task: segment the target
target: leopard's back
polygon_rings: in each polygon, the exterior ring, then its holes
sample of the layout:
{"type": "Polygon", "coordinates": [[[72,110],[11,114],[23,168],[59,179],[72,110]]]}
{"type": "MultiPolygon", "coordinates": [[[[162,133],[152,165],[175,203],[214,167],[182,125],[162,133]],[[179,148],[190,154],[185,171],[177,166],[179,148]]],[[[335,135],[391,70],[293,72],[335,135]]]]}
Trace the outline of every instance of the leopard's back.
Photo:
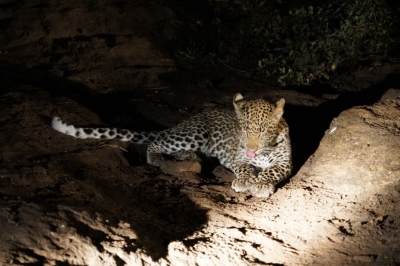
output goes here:
{"type": "Polygon", "coordinates": [[[208,140],[200,151],[206,155],[212,157],[216,157],[220,160],[221,164],[229,168],[232,163],[235,159],[237,148],[239,144],[239,124],[235,113],[232,109],[212,109],[204,111],[200,116],[198,120],[189,120],[187,125],[198,129],[199,122],[202,125],[201,130],[207,133],[208,137],[208,140]]]}

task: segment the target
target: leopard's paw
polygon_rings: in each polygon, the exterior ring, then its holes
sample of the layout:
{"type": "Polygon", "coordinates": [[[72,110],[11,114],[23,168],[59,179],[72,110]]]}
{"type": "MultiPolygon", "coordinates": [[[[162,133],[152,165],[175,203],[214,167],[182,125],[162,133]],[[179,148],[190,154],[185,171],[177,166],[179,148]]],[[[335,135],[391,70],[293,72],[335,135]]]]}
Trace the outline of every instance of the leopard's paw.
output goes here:
{"type": "Polygon", "coordinates": [[[248,190],[249,188],[248,179],[244,178],[239,178],[241,179],[237,179],[233,180],[231,188],[237,192],[244,192],[248,190]]]}
{"type": "Polygon", "coordinates": [[[272,195],[275,191],[275,187],[273,184],[263,183],[256,183],[251,185],[250,185],[249,189],[251,193],[254,197],[266,198],[272,195]]]}

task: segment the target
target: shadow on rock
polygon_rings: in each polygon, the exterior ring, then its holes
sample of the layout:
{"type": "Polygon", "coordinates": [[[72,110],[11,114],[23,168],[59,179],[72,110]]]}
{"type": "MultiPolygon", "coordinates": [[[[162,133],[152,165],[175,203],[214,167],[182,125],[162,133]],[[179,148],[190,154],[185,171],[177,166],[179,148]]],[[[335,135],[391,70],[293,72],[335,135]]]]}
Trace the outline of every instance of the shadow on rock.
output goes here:
{"type": "MultiPolygon", "coordinates": [[[[0,250],[7,262],[19,263],[29,261],[45,262],[70,263],[76,265],[101,265],[102,263],[120,265],[118,261],[135,266],[139,257],[157,261],[167,256],[169,244],[174,241],[181,241],[186,244],[185,238],[193,234],[207,223],[207,210],[201,208],[185,195],[179,192],[179,188],[175,188],[156,181],[146,182],[134,188],[115,182],[101,181],[91,185],[87,180],[80,183],[77,190],[86,191],[87,195],[78,195],[76,190],[69,198],[61,195],[59,199],[47,200],[42,200],[38,197],[23,199],[1,193],[1,204],[0,222],[5,230],[2,239],[10,239],[0,250]]],[[[49,194],[53,188],[48,187],[49,194]]]]}
{"type": "Polygon", "coordinates": [[[105,120],[116,114],[128,114],[142,127],[158,127],[141,117],[127,101],[127,95],[104,96],[91,91],[86,86],[37,71],[3,62],[0,68],[0,84],[4,85],[3,96],[8,92],[10,96],[3,103],[5,113],[12,114],[2,126],[6,125],[8,129],[3,131],[1,138],[7,139],[3,146],[1,163],[7,166],[7,176],[1,178],[0,201],[0,224],[5,230],[2,239],[8,243],[0,248],[0,256],[6,259],[0,263],[39,263],[43,260],[57,264],[66,262],[76,265],[109,265],[106,260],[118,265],[123,261],[129,265],[137,265],[138,252],[150,260],[157,261],[167,256],[169,244],[174,241],[182,241],[202,228],[208,221],[207,210],[201,208],[185,194],[180,192],[180,184],[173,184],[170,177],[158,176],[159,170],[148,167],[134,167],[128,163],[121,150],[111,145],[101,147],[97,146],[98,142],[82,141],[71,138],[60,140],[48,123],[43,118],[54,112],[56,104],[55,97],[67,97],[72,99],[73,104],[65,104],[58,108],[68,115],[68,110],[75,108],[71,113],[88,111],[82,105],[92,110],[105,120]],[[15,164],[15,155],[20,159],[15,164]],[[125,97],[125,101],[121,101],[121,97],[125,97]]]}

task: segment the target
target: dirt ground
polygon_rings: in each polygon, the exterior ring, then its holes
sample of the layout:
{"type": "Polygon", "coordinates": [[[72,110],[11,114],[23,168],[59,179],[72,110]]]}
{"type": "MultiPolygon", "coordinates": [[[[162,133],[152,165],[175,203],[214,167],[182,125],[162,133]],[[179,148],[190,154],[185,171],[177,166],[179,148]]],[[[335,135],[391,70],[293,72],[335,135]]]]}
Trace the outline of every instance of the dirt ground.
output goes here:
{"type": "Polygon", "coordinates": [[[282,88],[269,85],[267,81],[254,79],[250,72],[238,71],[222,64],[212,68],[196,69],[169,53],[174,40],[179,37],[180,24],[201,23],[201,12],[184,1],[70,1],[66,4],[58,1],[6,1],[0,5],[0,212],[0,265],[400,265],[400,137],[400,64],[392,59],[373,61],[328,83],[307,87],[282,88]],[[285,117],[290,125],[294,165],[294,175],[268,199],[255,198],[248,194],[234,192],[229,186],[235,176],[213,159],[205,159],[200,173],[158,168],[146,165],[145,147],[113,141],[80,140],[55,132],[50,125],[51,117],[58,116],[70,124],[90,126],[110,126],[141,130],[158,130],[170,127],[205,108],[230,105],[233,95],[239,91],[247,98],[263,98],[273,101],[286,98],[285,117]]]}

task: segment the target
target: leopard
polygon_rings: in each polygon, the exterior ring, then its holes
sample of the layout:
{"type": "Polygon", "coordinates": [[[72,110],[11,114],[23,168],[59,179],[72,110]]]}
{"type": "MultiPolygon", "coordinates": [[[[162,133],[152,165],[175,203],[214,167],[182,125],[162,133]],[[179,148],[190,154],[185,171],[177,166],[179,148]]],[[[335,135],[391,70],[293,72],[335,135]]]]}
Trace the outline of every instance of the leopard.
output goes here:
{"type": "Polygon", "coordinates": [[[147,144],[147,161],[149,165],[160,167],[167,157],[194,160],[199,160],[199,152],[208,157],[216,157],[222,165],[233,172],[235,177],[231,184],[231,188],[236,192],[245,192],[260,198],[269,198],[276,190],[276,186],[290,175],[292,170],[292,153],[289,132],[289,126],[283,117],[285,101],[282,97],[275,105],[263,99],[245,100],[241,93],[236,93],[233,99],[233,108],[211,108],[197,114],[173,127],[159,131],[135,131],[127,129],[111,128],[78,127],[64,123],[59,117],[54,117],[52,121],[52,127],[59,132],[81,139],[115,139],[136,144],[147,144]]]}

